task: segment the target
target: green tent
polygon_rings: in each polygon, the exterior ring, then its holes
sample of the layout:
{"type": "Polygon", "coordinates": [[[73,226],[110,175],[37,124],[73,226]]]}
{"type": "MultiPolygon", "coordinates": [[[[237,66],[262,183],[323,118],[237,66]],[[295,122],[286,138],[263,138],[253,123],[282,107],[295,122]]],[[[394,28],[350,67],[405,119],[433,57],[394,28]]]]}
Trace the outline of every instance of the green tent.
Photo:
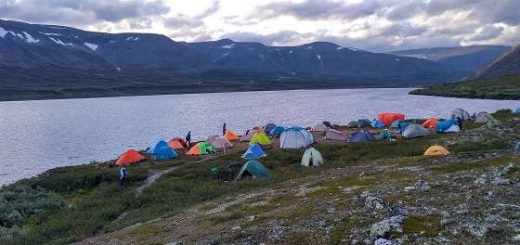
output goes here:
{"type": "Polygon", "coordinates": [[[236,178],[235,177],[235,181],[240,179],[246,173],[251,175],[256,178],[261,178],[270,177],[271,175],[269,171],[261,162],[255,160],[251,160],[247,162],[241,167],[241,168],[236,178]]]}
{"type": "Polygon", "coordinates": [[[358,122],[356,121],[352,121],[348,123],[347,126],[349,128],[357,128],[358,126],[358,122]]]}
{"type": "Polygon", "coordinates": [[[315,167],[322,165],[324,162],[320,152],[315,149],[315,148],[312,147],[308,149],[304,152],[301,162],[301,165],[304,166],[308,167],[309,166],[317,166],[315,167]]]}

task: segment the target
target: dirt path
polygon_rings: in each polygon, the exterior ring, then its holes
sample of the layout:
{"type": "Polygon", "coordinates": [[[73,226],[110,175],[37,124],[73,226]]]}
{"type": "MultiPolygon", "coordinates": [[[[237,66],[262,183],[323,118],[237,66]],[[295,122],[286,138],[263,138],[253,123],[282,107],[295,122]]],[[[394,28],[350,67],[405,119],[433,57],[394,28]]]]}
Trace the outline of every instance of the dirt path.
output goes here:
{"type": "Polygon", "coordinates": [[[138,197],[145,189],[149,187],[154,183],[162,176],[166,174],[170,173],[174,171],[180,167],[185,166],[191,164],[203,162],[217,157],[220,155],[213,155],[206,158],[200,160],[189,162],[185,164],[180,166],[176,166],[160,171],[157,172],[145,179],[144,183],[135,190],[135,197],[138,197]]]}

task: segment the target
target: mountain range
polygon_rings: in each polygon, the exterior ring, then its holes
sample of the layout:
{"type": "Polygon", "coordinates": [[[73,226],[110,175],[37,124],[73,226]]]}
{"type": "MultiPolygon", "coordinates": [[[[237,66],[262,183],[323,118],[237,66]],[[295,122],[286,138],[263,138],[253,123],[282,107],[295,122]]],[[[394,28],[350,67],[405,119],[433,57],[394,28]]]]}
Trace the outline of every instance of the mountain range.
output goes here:
{"type": "Polygon", "coordinates": [[[0,100],[7,100],[151,94],[201,92],[318,88],[387,87],[419,86],[458,80],[472,75],[508,50],[506,46],[482,46],[466,48],[453,48],[431,49],[427,52],[418,50],[387,53],[376,53],[354,48],[342,47],[333,43],[319,42],[290,47],[275,47],[252,42],[235,42],[228,39],[195,43],[177,42],[164,35],[141,33],[110,33],[90,32],[62,26],[32,24],[0,19],[0,100]]]}

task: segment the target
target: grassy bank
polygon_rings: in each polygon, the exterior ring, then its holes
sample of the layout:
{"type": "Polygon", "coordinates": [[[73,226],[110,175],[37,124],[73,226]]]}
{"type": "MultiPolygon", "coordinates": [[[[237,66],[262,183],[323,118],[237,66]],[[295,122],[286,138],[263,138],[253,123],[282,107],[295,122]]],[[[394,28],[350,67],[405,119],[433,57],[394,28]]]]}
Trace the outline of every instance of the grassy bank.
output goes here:
{"type": "MultiPolygon", "coordinates": [[[[433,134],[427,137],[410,140],[401,140],[397,142],[373,142],[353,144],[319,144],[315,146],[324,156],[326,164],[319,168],[304,168],[299,165],[303,150],[284,151],[275,148],[268,151],[268,156],[261,160],[274,176],[267,179],[246,179],[242,181],[230,181],[233,174],[226,174],[225,166],[232,162],[245,162],[240,157],[240,152],[234,151],[206,161],[194,163],[200,159],[183,156],[179,159],[162,162],[145,162],[129,166],[129,184],[124,190],[118,186],[118,169],[110,163],[95,163],[83,166],[59,168],[51,170],[37,177],[19,181],[0,190],[0,244],[64,244],[85,239],[92,236],[119,230],[126,227],[156,219],[169,217],[199,205],[224,198],[231,198],[254,191],[263,191],[283,186],[291,186],[305,181],[306,178],[319,175],[338,168],[360,167],[377,163],[383,165],[399,163],[405,159],[404,166],[423,159],[419,156],[431,145],[440,144],[448,147],[453,154],[510,149],[517,139],[519,128],[505,132],[479,125],[472,125],[473,129],[457,134],[433,134]],[[177,165],[178,169],[162,177],[140,195],[136,197],[133,192],[149,176],[156,172],[177,165]],[[215,166],[220,169],[220,173],[213,173],[209,170],[215,166]]],[[[357,176],[346,175],[340,179],[322,183],[328,188],[309,194],[318,197],[336,191],[338,185],[349,183],[371,184],[357,176]]],[[[237,210],[234,214],[224,217],[216,217],[208,222],[215,224],[242,217],[249,212],[256,213],[260,211],[253,208],[249,210],[237,210]]],[[[514,115],[507,111],[503,111],[494,115],[507,124],[511,124],[514,115]]],[[[383,179],[399,181],[403,176],[386,175],[372,178],[371,180],[383,179]]],[[[293,217],[295,210],[286,212],[284,217],[293,217]]],[[[141,231],[148,234],[154,232],[154,229],[141,231]]],[[[281,197],[280,203],[291,201],[281,197]]],[[[298,239],[298,234],[294,234],[294,239],[298,239]]]]}
{"type": "Polygon", "coordinates": [[[492,99],[515,100],[520,99],[520,74],[515,75],[511,75],[488,79],[484,79],[465,81],[453,83],[448,83],[424,88],[411,91],[410,94],[417,95],[430,95],[434,96],[457,97],[469,98],[492,99]]]}

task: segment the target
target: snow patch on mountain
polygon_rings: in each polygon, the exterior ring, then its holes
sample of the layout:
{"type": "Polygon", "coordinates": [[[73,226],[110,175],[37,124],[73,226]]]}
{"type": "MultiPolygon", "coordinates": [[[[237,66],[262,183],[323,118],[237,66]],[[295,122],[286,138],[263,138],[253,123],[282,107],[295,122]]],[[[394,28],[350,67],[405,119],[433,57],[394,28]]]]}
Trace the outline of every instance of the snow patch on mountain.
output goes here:
{"type": "Polygon", "coordinates": [[[8,34],[6,33],[10,33],[8,31],[1,27],[0,28],[0,37],[3,38],[8,34]]]}
{"type": "Polygon", "coordinates": [[[75,46],[71,43],[66,43],[59,39],[51,37],[48,38],[51,39],[54,43],[64,46],[69,46],[73,47],[75,46]]]}
{"type": "Polygon", "coordinates": [[[43,35],[50,36],[62,36],[62,35],[58,33],[44,32],[40,32],[42,31],[38,32],[43,35]]]}
{"type": "Polygon", "coordinates": [[[32,37],[33,36],[28,33],[24,31],[23,33],[25,36],[25,41],[28,43],[38,43],[39,41],[39,40],[32,37]]]}
{"type": "Polygon", "coordinates": [[[130,36],[125,39],[128,41],[137,41],[141,38],[137,37],[130,36]]]}
{"type": "Polygon", "coordinates": [[[337,47],[336,50],[342,50],[344,48],[342,47],[337,47]]]}
{"type": "Polygon", "coordinates": [[[97,44],[85,42],[84,45],[86,46],[93,51],[96,51],[98,47],[98,46],[97,44]]]}
{"type": "Polygon", "coordinates": [[[322,59],[321,55],[317,54],[316,56],[318,60],[321,60],[322,59]]]}
{"type": "Polygon", "coordinates": [[[222,49],[229,49],[233,48],[235,44],[233,42],[232,44],[226,45],[221,46],[222,49]]]}

